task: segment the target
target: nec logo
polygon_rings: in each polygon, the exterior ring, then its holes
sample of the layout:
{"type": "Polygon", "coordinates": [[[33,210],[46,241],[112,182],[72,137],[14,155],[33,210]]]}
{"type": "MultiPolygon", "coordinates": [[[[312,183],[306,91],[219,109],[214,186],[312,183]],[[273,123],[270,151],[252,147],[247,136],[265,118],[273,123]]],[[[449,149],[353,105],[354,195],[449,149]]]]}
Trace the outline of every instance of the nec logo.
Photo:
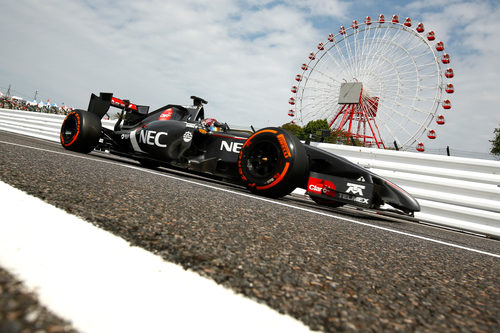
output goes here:
{"type": "Polygon", "coordinates": [[[224,150],[229,152],[238,153],[239,153],[243,145],[243,143],[237,142],[233,142],[221,141],[221,143],[220,150],[224,150]]]}
{"type": "Polygon", "coordinates": [[[139,133],[139,143],[144,143],[150,145],[152,145],[164,148],[168,146],[167,145],[160,142],[160,138],[163,136],[167,136],[169,134],[165,132],[158,132],[154,131],[144,130],[139,133]]]}

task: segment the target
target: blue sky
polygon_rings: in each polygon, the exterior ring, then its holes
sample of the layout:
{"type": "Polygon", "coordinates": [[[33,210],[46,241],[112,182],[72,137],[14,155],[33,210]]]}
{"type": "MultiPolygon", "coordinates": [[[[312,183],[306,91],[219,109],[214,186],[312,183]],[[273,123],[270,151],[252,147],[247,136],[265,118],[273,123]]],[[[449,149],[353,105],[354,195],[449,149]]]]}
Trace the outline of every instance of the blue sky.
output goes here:
{"type": "Polygon", "coordinates": [[[262,126],[276,126],[287,122],[288,100],[293,79],[311,51],[342,25],[349,26],[354,18],[362,22],[365,16],[377,17],[381,13],[389,17],[396,12],[402,20],[407,16],[424,23],[427,29],[434,30],[452,56],[452,66],[456,75],[453,82],[457,91],[452,98],[453,108],[446,114],[447,125],[437,128],[438,139],[424,141],[428,148],[442,148],[448,145],[455,149],[480,152],[488,152],[495,127],[500,127],[500,115],[495,88],[500,70],[499,1],[428,0],[414,1],[343,1],[333,0],[235,1],[231,0],[147,1],[19,0],[3,2],[1,26],[3,46],[0,50],[0,91],[4,92],[10,83],[16,95],[31,99],[38,89],[38,97],[80,108],[87,108],[90,92],[109,91],[116,95],[154,108],[169,103],[188,104],[190,95],[199,95],[208,100],[207,113],[230,124],[262,126]]]}

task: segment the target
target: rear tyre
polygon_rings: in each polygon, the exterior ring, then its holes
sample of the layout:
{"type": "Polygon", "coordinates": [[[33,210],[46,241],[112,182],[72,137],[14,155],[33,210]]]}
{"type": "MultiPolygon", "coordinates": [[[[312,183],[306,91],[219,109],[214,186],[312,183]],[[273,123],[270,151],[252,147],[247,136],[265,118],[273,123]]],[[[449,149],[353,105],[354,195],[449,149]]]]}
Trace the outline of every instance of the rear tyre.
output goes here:
{"type": "Polygon", "coordinates": [[[64,148],[69,150],[84,153],[89,153],[95,148],[101,135],[101,131],[102,127],[101,122],[98,116],[92,113],[82,110],[74,110],[66,116],[61,127],[60,140],[61,143],[64,148]]]}
{"type": "Polygon", "coordinates": [[[240,152],[238,159],[238,171],[241,179],[246,187],[253,193],[269,197],[277,198],[288,194],[293,191],[296,187],[304,184],[307,179],[308,173],[308,158],[304,147],[297,137],[283,129],[270,127],[262,129],[253,134],[245,143],[240,152]]]}

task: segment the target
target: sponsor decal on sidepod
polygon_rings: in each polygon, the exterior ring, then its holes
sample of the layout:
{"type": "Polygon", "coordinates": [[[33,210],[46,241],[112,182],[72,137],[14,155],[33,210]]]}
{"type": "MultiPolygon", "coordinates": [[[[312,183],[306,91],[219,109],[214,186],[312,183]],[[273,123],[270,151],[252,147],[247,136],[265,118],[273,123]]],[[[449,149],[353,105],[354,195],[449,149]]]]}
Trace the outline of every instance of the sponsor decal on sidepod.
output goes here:
{"type": "Polygon", "coordinates": [[[184,143],[185,141],[186,143],[191,141],[193,136],[193,135],[190,131],[186,131],[183,136],[184,143]]]}
{"type": "Polygon", "coordinates": [[[165,132],[159,132],[148,130],[144,130],[140,132],[139,133],[139,143],[143,143],[148,145],[152,145],[164,148],[168,146],[166,144],[162,144],[160,141],[161,136],[166,136],[169,134],[165,132]]]}
{"type": "Polygon", "coordinates": [[[240,153],[240,151],[243,145],[243,143],[237,142],[233,142],[221,141],[220,151],[226,150],[225,151],[236,153],[240,153]]]}

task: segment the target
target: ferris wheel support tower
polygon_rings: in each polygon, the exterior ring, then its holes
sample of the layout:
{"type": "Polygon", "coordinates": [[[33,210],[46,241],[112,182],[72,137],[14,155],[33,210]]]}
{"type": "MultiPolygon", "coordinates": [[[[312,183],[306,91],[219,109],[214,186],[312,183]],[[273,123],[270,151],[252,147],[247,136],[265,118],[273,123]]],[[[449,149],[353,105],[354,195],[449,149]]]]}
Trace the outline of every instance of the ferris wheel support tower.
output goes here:
{"type": "Polygon", "coordinates": [[[351,134],[350,139],[358,139],[362,142],[364,146],[371,146],[375,145],[379,148],[386,148],[377,124],[375,120],[378,106],[378,97],[370,98],[367,94],[363,95],[363,86],[361,82],[346,82],[341,84],[340,89],[338,102],[339,106],[335,115],[329,123],[330,128],[337,132],[345,131],[351,134]],[[355,131],[353,128],[353,124],[358,127],[355,131]],[[341,121],[337,122],[338,118],[341,121]]]}

